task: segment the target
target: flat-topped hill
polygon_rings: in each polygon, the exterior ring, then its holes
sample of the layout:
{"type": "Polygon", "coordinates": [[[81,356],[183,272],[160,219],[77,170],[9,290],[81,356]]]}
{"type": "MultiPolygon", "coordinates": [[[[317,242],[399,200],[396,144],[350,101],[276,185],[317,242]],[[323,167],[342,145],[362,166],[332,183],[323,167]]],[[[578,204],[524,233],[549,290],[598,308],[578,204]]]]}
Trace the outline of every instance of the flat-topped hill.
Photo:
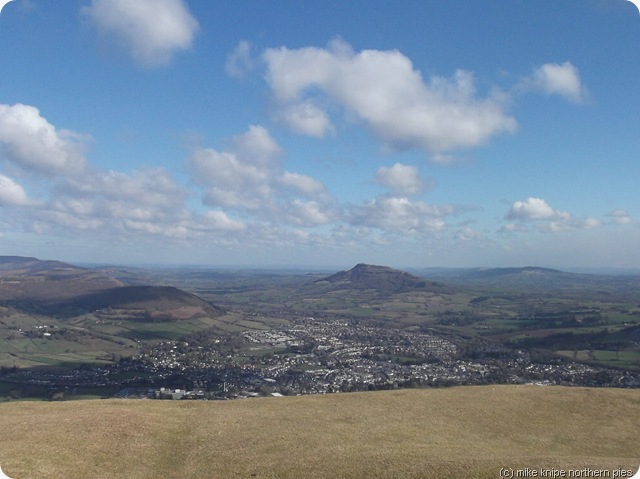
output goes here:
{"type": "Polygon", "coordinates": [[[640,393],[636,390],[517,386],[483,386],[442,389],[408,390],[211,402],[129,400],[79,401],[57,403],[25,402],[0,404],[0,466],[10,478],[78,479],[179,477],[184,478],[277,478],[281,479],[332,478],[430,478],[499,478],[500,468],[540,468],[611,470],[619,467],[636,472],[639,462],[636,418],[640,417],[640,393]]]}

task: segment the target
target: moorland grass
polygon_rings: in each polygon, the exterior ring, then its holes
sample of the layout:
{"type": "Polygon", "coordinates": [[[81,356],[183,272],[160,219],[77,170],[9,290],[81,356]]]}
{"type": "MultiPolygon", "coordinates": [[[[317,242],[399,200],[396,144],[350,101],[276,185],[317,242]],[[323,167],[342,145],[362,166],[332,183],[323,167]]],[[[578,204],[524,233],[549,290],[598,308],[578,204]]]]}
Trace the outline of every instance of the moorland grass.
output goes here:
{"type": "Polygon", "coordinates": [[[443,389],[408,390],[211,402],[129,400],[99,400],[52,403],[17,402],[0,404],[0,466],[13,479],[188,478],[410,478],[499,478],[500,468],[542,468],[612,470],[618,467],[636,470],[640,464],[640,444],[637,439],[640,410],[640,390],[522,386],[474,386],[443,389]]]}

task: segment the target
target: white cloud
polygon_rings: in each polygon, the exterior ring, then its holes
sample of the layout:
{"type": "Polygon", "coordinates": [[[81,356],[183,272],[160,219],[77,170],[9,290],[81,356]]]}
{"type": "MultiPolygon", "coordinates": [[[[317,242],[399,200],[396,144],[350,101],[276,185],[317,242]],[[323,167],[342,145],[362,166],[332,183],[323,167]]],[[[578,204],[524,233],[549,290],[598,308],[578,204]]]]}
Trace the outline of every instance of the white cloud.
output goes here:
{"type": "Polygon", "coordinates": [[[8,177],[0,174],[0,205],[26,205],[31,204],[27,194],[21,186],[8,177]]]}
{"type": "Polygon", "coordinates": [[[541,224],[538,228],[542,231],[556,232],[577,230],[592,229],[602,226],[602,222],[594,218],[576,218],[570,217],[568,218],[564,218],[559,220],[551,221],[545,224],[541,224]]]}
{"type": "Polygon", "coordinates": [[[109,171],[91,171],[58,184],[51,192],[51,200],[32,213],[32,222],[36,231],[44,232],[57,231],[67,235],[74,229],[93,231],[106,237],[115,237],[131,232],[178,238],[182,230],[188,231],[188,223],[193,220],[184,207],[186,192],[177,185],[166,170],[159,168],[149,168],[132,172],[131,174],[109,171]]]}
{"type": "Polygon", "coordinates": [[[48,175],[75,173],[82,171],[85,167],[84,150],[85,146],[81,135],[67,130],[58,130],[41,115],[38,109],[32,106],[22,104],[8,105],[0,104],[0,145],[4,158],[14,165],[19,166],[24,172],[48,175]]]}
{"type": "Polygon", "coordinates": [[[282,149],[271,136],[266,128],[259,126],[251,125],[246,133],[236,136],[233,141],[232,147],[237,157],[243,162],[256,165],[270,167],[275,165],[278,161],[282,153],[282,149]]]}
{"type": "Polygon", "coordinates": [[[223,211],[216,210],[210,210],[205,215],[206,221],[203,225],[207,228],[210,228],[215,230],[238,231],[246,230],[246,226],[243,222],[232,219],[223,211]]]}
{"type": "Polygon", "coordinates": [[[185,208],[186,191],[178,185],[167,171],[161,168],[148,168],[135,171],[130,174],[110,171],[95,171],[81,178],[76,178],[58,185],[53,191],[53,200],[38,210],[32,217],[32,230],[40,234],[53,232],[69,234],[76,230],[92,232],[103,240],[110,238],[115,241],[122,241],[132,236],[164,238],[168,240],[192,240],[203,235],[214,235],[214,239],[220,239],[220,235],[240,233],[246,230],[246,225],[220,210],[212,210],[202,214],[193,213],[185,208]]]}
{"type": "Polygon", "coordinates": [[[378,169],[375,175],[376,182],[392,190],[396,193],[402,195],[414,195],[423,192],[425,188],[425,184],[420,177],[417,168],[413,166],[405,165],[400,163],[396,163],[391,167],[382,167],[378,169]]]}
{"type": "Polygon", "coordinates": [[[464,227],[457,231],[455,235],[457,239],[461,240],[466,242],[475,240],[479,240],[483,238],[483,235],[477,231],[469,227],[464,227]]]}
{"type": "Polygon", "coordinates": [[[193,179],[196,183],[211,187],[206,197],[207,203],[223,207],[257,209],[262,208],[269,201],[272,194],[272,185],[273,177],[279,166],[279,160],[282,150],[264,127],[251,125],[247,133],[236,136],[233,140],[230,151],[219,152],[211,148],[196,150],[189,160],[193,179]]]}
{"type": "Polygon", "coordinates": [[[242,79],[256,67],[256,62],[251,55],[251,44],[246,41],[240,41],[236,47],[228,56],[225,66],[225,70],[228,75],[233,78],[242,79]]]}
{"type": "Polygon", "coordinates": [[[546,201],[540,198],[531,197],[524,201],[517,201],[513,204],[506,217],[509,220],[537,220],[546,219],[567,218],[569,217],[569,213],[558,211],[555,210],[548,205],[546,201]]]}
{"type": "Polygon", "coordinates": [[[321,194],[325,192],[325,187],[323,183],[309,176],[285,171],[283,175],[280,178],[280,183],[286,186],[294,189],[300,193],[307,196],[312,196],[321,194]]]}
{"type": "Polygon", "coordinates": [[[567,61],[561,64],[553,63],[548,63],[536,68],[531,76],[523,82],[523,87],[538,90],[550,95],[556,94],[576,103],[580,103],[586,98],[587,94],[586,88],[582,85],[578,69],[571,63],[567,61]]]}
{"type": "Polygon", "coordinates": [[[264,220],[300,225],[313,225],[326,223],[334,214],[328,204],[329,199],[324,186],[321,182],[309,176],[284,170],[281,163],[282,150],[266,129],[260,126],[251,126],[247,132],[234,138],[229,149],[221,152],[211,148],[195,150],[188,161],[193,181],[199,185],[207,188],[204,198],[204,204],[228,210],[236,210],[240,213],[264,220]],[[303,201],[295,197],[299,195],[313,200],[303,201]]]}
{"type": "Polygon", "coordinates": [[[265,78],[282,113],[300,108],[309,110],[309,101],[313,107],[309,116],[315,128],[305,127],[304,122],[290,121],[295,130],[320,137],[330,126],[326,111],[320,110],[317,93],[323,93],[331,100],[344,107],[348,114],[365,122],[390,147],[396,149],[422,148],[435,155],[444,151],[480,145],[499,133],[512,132],[516,129],[516,121],[505,113],[504,99],[497,95],[480,99],[475,91],[473,75],[459,69],[451,80],[434,76],[426,83],[407,57],[397,51],[364,50],[357,53],[344,41],[335,40],[326,48],[310,47],[292,50],[286,48],[268,49],[263,53],[266,69],[265,78]]]}
{"type": "Polygon", "coordinates": [[[72,179],[59,188],[67,195],[82,198],[95,198],[99,197],[114,202],[127,202],[159,208],[172,208],[183,203],[186,194],[184,190],[177,185],[167,170],[160,168],[145,168],[134,171],[130,174],[112,171],[103,171],[91,172],[81,177],[72,179]]]}
{"type": "Polygon", "coordinates": [[[611,211],[606,215],[611,218],[614,223],[619,224],[630,224],[634,221],[630,216],[625,210],[618,209],[611,211]]]}
{"type": "Polygon", "coordinates": [[[321,203],[314,201],[302,201],[298,199],[293,199],[283,208],[289,224],[308,226],[320,225],[329,223],[333,218],[333,213],[321,203]]]}
{"type": "Polygon", "coordinates": [[[197,20],[193,17],[184,1],[180,0],[92,0],[91,6],[83,8],[83,13],[89,17],[101,32],[112,35],[128,49],[135,60],[146,66],[155,66],[167,64],[176,52],[190,48],[195,34],[199,28],[197,20]]]}
{"type": "Polygon", "coordinates": [[[274,115],[274,119],[279,122],[284,124],[292,130],[297,133],[318,138],[324,137],[326,133],[335,131],[327,112],[312,100],[306,100],[283,107],[274,115]]]}
{"type": "Polygon", "coordinates": [[[448,205],[431,205],[420,201],[414,202],[405,197],[397,196],[381,196],[353,209],[349,215],[349,222],[353,225],[381,229],[391,233],[404,234],[415,234],[441,231],[446,228],[445,217],[456,213],[455,207],[448,205]]]}
{"type": "Polygon", "coordinates": [[[529,230],[528,226],[526,224],[520,223],[508,223],[504,225],[497,231],[500,233],[509,233],[524,232],[528,232],[529,230]]]}
{"type": "Polygon", "coordinates": [[[546,201],[540,198],[531,197],[524,201],[516,201],[511,207],[505,217],[508,220],[515,220],[521,222],[518,224],[508,224],[502,227],[500,231],[507,232],[518,232],[527,231],[526,222],[537,222],[537,229],[546,232],[552,232],[567,231],[583,229],[592,229],[601,226],[602,222],[594,218],[575,218],[570,213],[553,209],[546,201]]]}

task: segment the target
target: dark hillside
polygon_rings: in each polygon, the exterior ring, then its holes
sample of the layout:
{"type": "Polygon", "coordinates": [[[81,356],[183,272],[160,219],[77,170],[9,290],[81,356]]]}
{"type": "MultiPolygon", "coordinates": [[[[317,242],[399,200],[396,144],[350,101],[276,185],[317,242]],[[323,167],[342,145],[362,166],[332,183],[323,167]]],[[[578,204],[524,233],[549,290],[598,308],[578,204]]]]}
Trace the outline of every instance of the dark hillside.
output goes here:
{"type": "Polygon", "coordinates": [[[152,286],[120,286],[61,300],[52,300],[36,302],[38,308],[50,314],[61,317],[71,317],[98,311],[136,317],[141,319],[170,320],[188,319],[196,317],[215,317],[223,314],[223,310],[210,304],[197,296],[174,287],[152,286]]]}

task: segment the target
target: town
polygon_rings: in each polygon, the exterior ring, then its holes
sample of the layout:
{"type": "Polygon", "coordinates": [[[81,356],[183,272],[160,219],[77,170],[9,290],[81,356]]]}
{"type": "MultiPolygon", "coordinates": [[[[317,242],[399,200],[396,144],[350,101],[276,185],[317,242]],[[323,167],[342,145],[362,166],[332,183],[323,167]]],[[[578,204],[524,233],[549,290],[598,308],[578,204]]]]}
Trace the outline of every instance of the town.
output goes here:
{"type": "Polygon", "coordinates": [[[268,396],[319,394],[386,389],[489,384],[526,384],[625,387],[640,387],[639,377],[628,371],[589,365],[555,357],[537,357],[531,352],[509,349],[488,341],[448,337],[423,329],[410,330],[378,327],[347,320],[310,317],[291,318],[292,326],[248,331],[223,337],[207,332],[200,332],[176,341],[163,341],[151,347],[147,346],[134,356],[121,358],[115,364],[56,372],[51,370],[4,368],[2,380],[18,385],[38,385],[70,397],[83,387],[105,388],[119,397],[165,399],[229,399],[268,396]]]}

